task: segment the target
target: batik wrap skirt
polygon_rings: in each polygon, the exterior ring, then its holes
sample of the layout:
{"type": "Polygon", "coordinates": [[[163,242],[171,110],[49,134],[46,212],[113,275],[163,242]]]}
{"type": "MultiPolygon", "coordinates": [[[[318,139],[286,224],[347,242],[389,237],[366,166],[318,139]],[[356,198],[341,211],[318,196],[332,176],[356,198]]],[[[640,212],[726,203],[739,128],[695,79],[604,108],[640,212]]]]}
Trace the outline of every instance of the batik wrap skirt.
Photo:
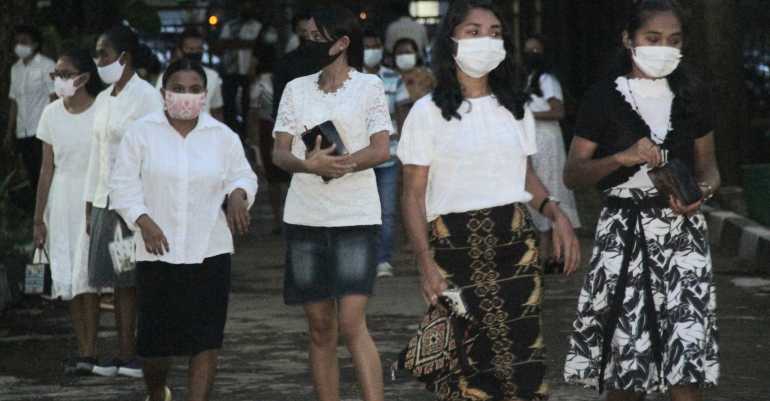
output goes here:
{"type": "Polygon", "coordinates": [[[660,196],[663,204],[649,207],[657,192],[651,189],[614,189],[607,191],[608,201],[615,199],[614,204],[604,208],[597,226],[596,241],[590,265],[579,299],[576,319],[565,366],[565,380],[570,383],[602,388],[641,392],[664,392],[670,386],[689,384],[712,386],[717,383],[719,372],[716,314],[716,299],[705,217],[700,213],[690,216],[675,215],[660,196]],[[615,207],[631,203],[646,207],[615,207]],[[622,293],[618,293],[618,282],[624,282],[622,293]],[[613,303],[618,311],[613,312],[613,303]]]}
{"type": "Polygon", "coordinates": [[[435,391],[439,400],[543,400],[547,392],[547,385],[544,380],[546,369],[540,305],[542,300],[542,271],[538,262],[537,234],[533,227],[530,214],[523,203],[508,205],[475,211],[442,215],[430,224],[430,243],[435,261],[440,272],[452,287],[461,288],[473,322],[465,333],[469,369],[456,369],[436,384],[435,391]]]}

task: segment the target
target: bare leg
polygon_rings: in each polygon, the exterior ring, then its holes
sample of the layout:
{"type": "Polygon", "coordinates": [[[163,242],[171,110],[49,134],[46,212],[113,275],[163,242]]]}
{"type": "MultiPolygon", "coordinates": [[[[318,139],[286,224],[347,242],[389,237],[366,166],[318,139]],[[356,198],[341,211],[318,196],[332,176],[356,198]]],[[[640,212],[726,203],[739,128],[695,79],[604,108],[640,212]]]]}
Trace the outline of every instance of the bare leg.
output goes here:
{"type": "Polygon", "coordinates": [[[383,374],[381,360],[366,324],[366,310],[369,298],[363,295],[350,295],[339,299],[339,322],[340,332],[347,347],[353,359],[358,379],[365,401],[384,401],[383,374]]]}
{"type": "Polygon", "coordinates": [[[608,390],[606,401],[643,401],[645,397],[645,393],[641,392],[634,392],[619,390],[608,390]]]}
{"type": "Polygon", "coordinates": [[[96,340],[98,328],[99,310],[99,296],[94,293],[84,293],[74,297],[69,306],[73,327],[78,344],[79,357],[97,357],[97,345],[96,340]]]}
{"type": "Polygon", "coordinates": [[[339,372],[337,356],[338,328],[334,301],[323,301],[303,306],[308,320],[310,343],[309,350],[310,368],[318,401],[339,401],[339,372]]]}
{"type": "Polygon", "coordinates": [[[268,195],[274,217],[273,228],[275,230],[282,230],[283,226],[283,211],[285,200],[283,185],[279,183],[269,184],[268,191],[268,195]]]}
{"type": "Polygon", "coordinates": [[[142,369],[149,396],[150,401],[165,401],[165,388],[167,377],[170,371],[171,357],[144,358],[144,356],[141,360],[142,369]]]}
{"type": "Polygon", "coordinates": [[[188,375],[189,401],[206,401],[210,398],[213,387],[217,364],[217,350],[206,350],[195,355],[190,358],[188,375]]]}
{"type": "Polygon", "coordinates": [[[115,312],[119,342],[119,357],[123,362],[128,363],[135,357],[135,336],[137,313],[137,298],[136,287],[114,289],[114,296],[115,312]]]}
{"type": "Polygon", "coordinates": [[[669,387],[670,400],[674,401],[698,401],[702,400],[702,389],[700,386],[693,384],[688,384],[684,385],[674,386],[669,387]]]}

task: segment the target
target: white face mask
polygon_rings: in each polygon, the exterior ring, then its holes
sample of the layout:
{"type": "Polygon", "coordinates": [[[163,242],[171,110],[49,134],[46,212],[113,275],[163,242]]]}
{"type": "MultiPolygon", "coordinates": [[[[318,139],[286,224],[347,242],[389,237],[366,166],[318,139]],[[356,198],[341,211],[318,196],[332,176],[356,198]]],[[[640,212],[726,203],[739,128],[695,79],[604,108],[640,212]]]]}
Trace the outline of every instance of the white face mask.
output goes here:
{"type": "Polygon", "coordinates": [[[676,48],[665,46],[639,46],[632,49],[632,56],[635,63],[640,70],[647,75],[654,78],[662,78],[671,74],[678,66],[681,60],[682,55],[680,50],[676,48]]]}
{"type": "Polygon", "coordinates": [[[371,68],[377,66],[381,62],[383,55],[383,51],[380,47],[380,49],[368,49],[364,50],[364,63],[366,66],[371,68]]]}
{"type": "Polygon", "coordinates": [[[31,46],[22,44],[18,44],[14,47],[14,51],[17,56],[22,59],[26,58],[31,55],[33,51],[31,46]]]}
{"type": "Polygon", "coordinates": [[[82,85],[75,87],[74,82],[85,74],[81,74],[83,75],[65,80],[57,76],[54,81],[55,85],[55,92],[58,97],[63,98],[73,97],[75,93],[82,85]]]}
{"type": "Polygon", "coordinates": [[[468,75],[474,78],[479,78],[487,74],[498,66],[506,58],[506,51],[504,47],[504,43],[502,39],[494,39],[490,37],[485,37],[481,38],[473,38],[457,40],[453,38],[458,44],[457,54],[454,58],[461,70],[468,75]]]}
{"type": "Polygon", "coordinates": [[[120,64],[120,59],[124,53],[121,53],[117,60],[113,63],[103,67],[98,67],[98,71],[99,75],[103,82],[109,85],[118,82],[122,76],[125,66],[120,64]]]}
{"type": "Polygon", "coordinates": [[[407,71],[411,70],[416,64],[416,54],[402,54],[396,56],[395,61],[396,65],[400,70],[407,71]]]}

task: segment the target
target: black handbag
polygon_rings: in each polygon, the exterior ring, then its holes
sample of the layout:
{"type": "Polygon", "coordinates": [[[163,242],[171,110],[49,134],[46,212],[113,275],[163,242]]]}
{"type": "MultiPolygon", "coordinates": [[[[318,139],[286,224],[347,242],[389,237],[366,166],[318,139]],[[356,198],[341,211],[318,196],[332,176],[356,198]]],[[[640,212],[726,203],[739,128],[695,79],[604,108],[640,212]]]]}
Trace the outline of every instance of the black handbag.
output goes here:
{"type": "Polygon", "coordinates": [[[658,192],[668,201],[669,197],[672,196],[686,206],[692,205],[702,199],[702,193],[689,167],[679,159],[674,159],[661,166],[652,169],[648,171],[648,175],[658,192]]]}
{"type": "MultiPolygon", "coordinates": [[[[300,137],[309,152],[315,149],[317,137],[321,136],[321,149],[325,149],[331,147],[332,145],[336,145],[336,149],[331,154],[336,156],[347,155],[348,151],[345,146],[334,124],[330,121],[326,121],[302,133],[300,137]]],[[[332,181],[333,177],[322,176],[323,180],[326,182],[332,181]]]]}

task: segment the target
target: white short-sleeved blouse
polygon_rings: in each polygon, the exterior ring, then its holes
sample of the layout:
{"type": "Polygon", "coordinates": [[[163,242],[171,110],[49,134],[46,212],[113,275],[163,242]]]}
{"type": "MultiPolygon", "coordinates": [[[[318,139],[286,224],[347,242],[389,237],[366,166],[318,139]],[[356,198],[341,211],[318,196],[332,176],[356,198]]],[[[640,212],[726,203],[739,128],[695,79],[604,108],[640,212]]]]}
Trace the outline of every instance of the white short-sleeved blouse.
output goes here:
{"type": "MultiPolygon", "coordinates": [[[[291,151],[298,159],[305,159],[306,147],[299,137],[303,132],[328,120],[333,122],[350,153],[354,153],[370,145],[370,136],[382,131],[394,132],[382,83],[378,75],[364,74],[352,69],[349,78],[342,87],[333,93],[327,94],[319,90],[317,82],[321,72],[296,79],[288,83],[281,99],[273,135],[277,132],[285,132],[294,135],[291,151]]],[[[326,183],[318,175],[299,173],[293,175],[285,206],[284,221],[291,224],[321,227],[336,227],[381,224],[381,214],[375,176],[372,168],[364,171],[352,173],[326,183]]]]}
{"type": "Polygon", "coordinates": [[[403,163],[430,167],[426,195],[427,220],[431,221],[443,214],[475,210],[531,200],[532,196],[524,190],[528,156],[536,153],[535,122],[531,111],[525,107],[524,119],[518,120],[492,96],[470,99],[462,103],[459,113],[463,119],[452,118],[449,122],[441,116],[441,111],[433,102],[430,94],[415,103],[405,122],[397,154],[403,163]]]}
{"type": "Polygon", "coordinates": [[[545,73],[541,75],[539,80],[540,86],[543,96],[537,96],[533,94],[529,106],[533,112],[540,112],[549,111],[552,109],[547,99],[554,98],[563,101],[563,91],[557,79],[551,74],[545,73]]]}

